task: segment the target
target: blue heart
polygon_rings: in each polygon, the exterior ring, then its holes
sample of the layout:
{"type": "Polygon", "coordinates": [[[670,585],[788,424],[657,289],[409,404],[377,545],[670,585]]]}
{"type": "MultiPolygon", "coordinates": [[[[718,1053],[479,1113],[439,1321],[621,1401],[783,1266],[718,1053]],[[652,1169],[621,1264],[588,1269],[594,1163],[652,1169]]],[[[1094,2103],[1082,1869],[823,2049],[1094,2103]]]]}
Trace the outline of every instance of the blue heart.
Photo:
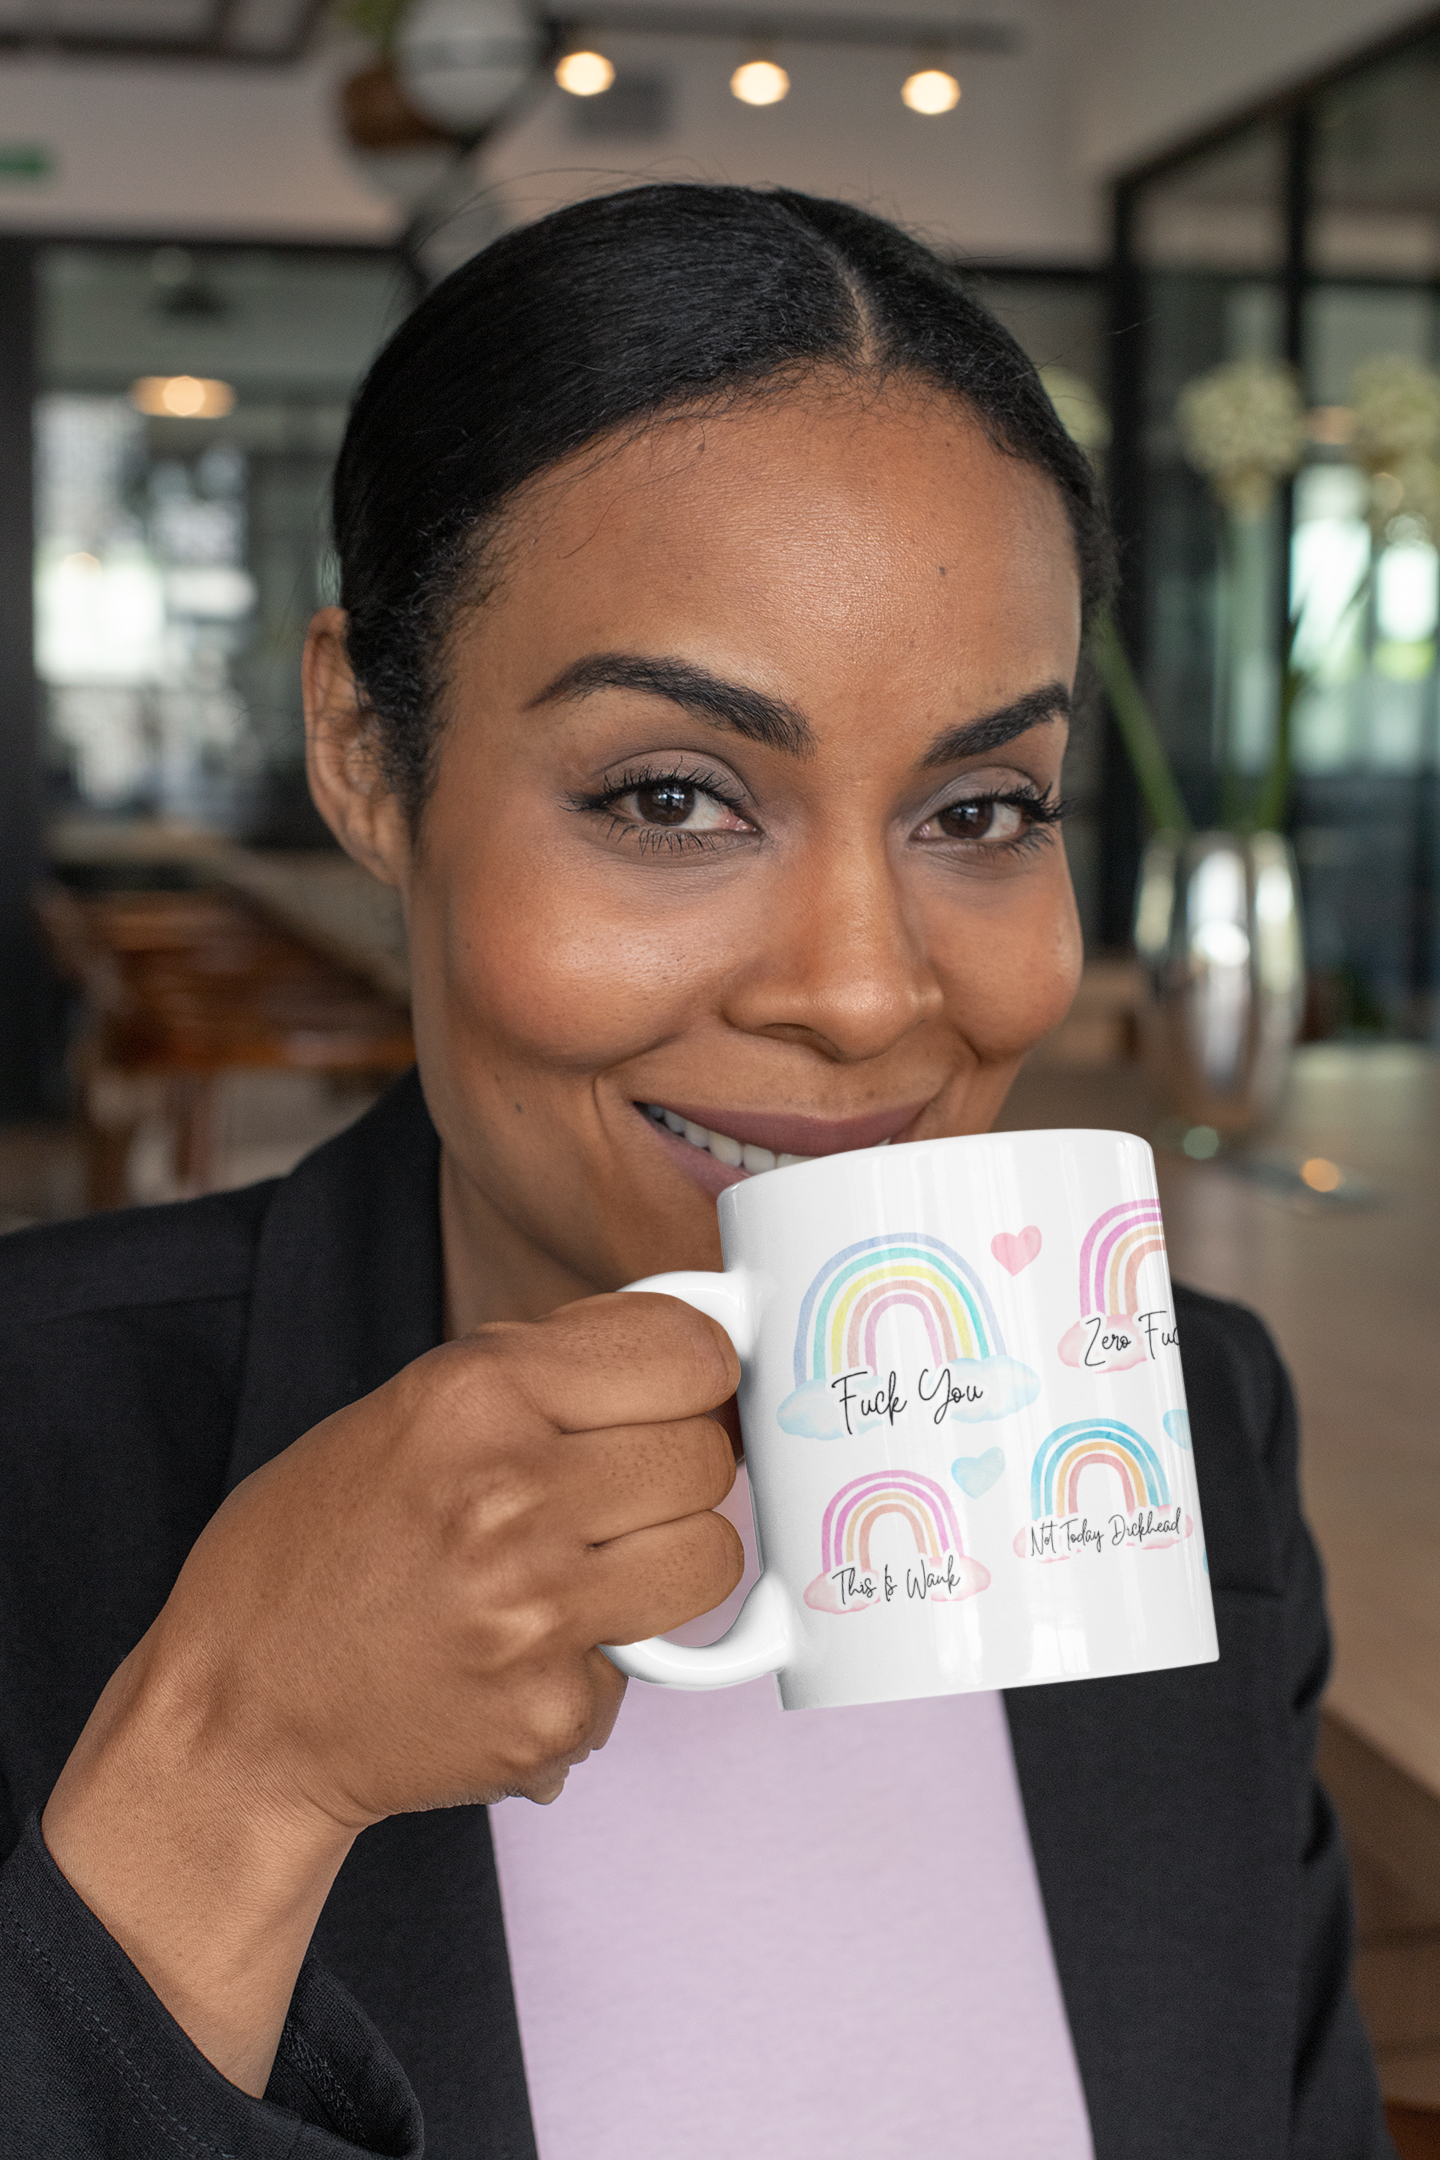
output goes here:
{"type": "Polygon", "coordinates": [[[979,1457],[959,1457],[952,1465],[952,1474],[963,1491],[970,1497],[978,1498],[993,1486],[1002,1474],[1004,1467],[1004,1453],[1000,1447],[992,1447],[979,1457]]]}
{"type": "Polygon", "coordinates": [[[1176,1408],[1165,1412],[1162,1422],[1166,1432],[1179,1447],[1191,1449],[1191,1436],[1188,1412],[1183,1408],[1176,1408]]]}

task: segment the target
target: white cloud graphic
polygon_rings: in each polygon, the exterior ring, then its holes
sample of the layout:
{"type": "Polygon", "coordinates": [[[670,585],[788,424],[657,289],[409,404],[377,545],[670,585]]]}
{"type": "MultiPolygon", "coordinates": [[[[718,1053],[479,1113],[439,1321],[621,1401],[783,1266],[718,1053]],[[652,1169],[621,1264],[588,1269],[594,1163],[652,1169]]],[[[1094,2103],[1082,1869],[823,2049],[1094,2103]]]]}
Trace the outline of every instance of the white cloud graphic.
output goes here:
{"type": "Polygon", "coordinates": [[[1006,1356],[986,1359],[955,1361],[948,1369],[950,1377],[950,1416],[965,1423],[984,1422],[1008,1416],[1034,1402],[1040,1390],[1039,1377],[1027,1366],[1006,1356]]]}
{"type": "MultiPolygon", "coordinates": [[[[839,1439],[847,1435],[844,1409],[840,1392],[825,1379],[812,1379],[793,1391],[780,1405],[777,1418],[783,1430],[796,1435],[821,1440],[839,1439]]],[[[856,1435],[884,1421],[878,1417],[863,1417],[852,1395],[849,1432],[856,1435]]],[[[876,1385],[866,1375],[870,1389],[876,1385]]]]}

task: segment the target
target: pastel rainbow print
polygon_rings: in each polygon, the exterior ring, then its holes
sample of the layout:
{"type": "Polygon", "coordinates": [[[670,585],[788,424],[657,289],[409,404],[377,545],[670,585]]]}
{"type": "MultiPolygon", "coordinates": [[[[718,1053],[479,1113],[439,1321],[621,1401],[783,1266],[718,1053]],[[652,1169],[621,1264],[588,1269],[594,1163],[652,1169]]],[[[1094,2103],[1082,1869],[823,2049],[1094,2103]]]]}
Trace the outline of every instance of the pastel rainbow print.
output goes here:
{"type": "Polygon", "coordinates": [[[1139,1311],[1138,1278],[1143,1262],[1154,1253],[1164,1253],[1165,1246],[1159,1202],[1152,1199],[1123,1202],[1103,1212],[1089,1228],[1081,1247],[1079,1265],[1080,1315],[1132,1316],[1139,1311]]]}
{"type": "Polygon", "coordinates": [[[1033,1461],[1031,1484],[1031,1510],[1033,1519],[1079,1514],[1079,1488],[1082,1474],[1095,1465],[1115,1471],[1120,1480],[1127,1515],[1147,1506],[1164,1508],[1170,1505],[1169,1487],[1163,1466],[1151,1445],[1133,1428],[1118,1420],[1099,1417],[1062,1426],[1048,1436],[1033,1461]]]}
{"type": "Polygon", "coordinates": [[[842,1614],[885,1609],[898,1594],[903,1606],[919,1600],[936,1604],[960,1602],[988,1588],[991,1578],[986,1566],[964,1554],[958,1522],[949,1495],[938,1482],[918,1472],[889,1468],[859,1477],[839,1490],[826,1508],[821,1527],[822,1570],[805,1591],[805,1604],[820,1613],[842,1614]],[[870,1543],[878,1523],[896,1516],[907,1526],[919,1564],[907,1564],[896,1582],[887,1567],[875,1568],[870,1543]]]}
{"type": "Polygon", "coordinates": [[[877,1332],[882,1317],[900,1307],[915,1310],[922,1320],[935,1366],[1005,1354],[994,1308],[982,1283],[968,1263],[944,1242],[921,1232],[872,1237],[847,1247],[827,1261],[807,1290],[801,1310],[794,1351],[794,1374],[797,1387],[848,1370],[878,1371],[877,1332]]]}
{"type": "Polygon", "coordinates": [[[851,1564],[868,1573],[871,1568],[870,1540],[876,1524],[886,1516],[899,1515],[909,1524],[918,1554],[938,1558],[947,1552],[964,1555],[957,1517],[948,1495],[940,1484],[919,1472],[884,1470],[857,1478],[836,1494],[825,1511],[821,1527],[822,1569],[827,1573],[851,1564]]]}

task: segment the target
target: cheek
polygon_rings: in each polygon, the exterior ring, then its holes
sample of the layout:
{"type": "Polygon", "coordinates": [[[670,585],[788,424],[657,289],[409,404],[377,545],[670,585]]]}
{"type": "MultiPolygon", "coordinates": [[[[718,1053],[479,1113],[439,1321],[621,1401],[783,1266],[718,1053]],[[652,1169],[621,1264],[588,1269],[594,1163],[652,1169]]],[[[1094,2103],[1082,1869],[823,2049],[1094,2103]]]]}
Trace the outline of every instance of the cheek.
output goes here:
{"type": "Polygon", "coordinates": [[[702,990],[714,956],[707,939],[686,935],[682,921],[643,906],[623,905],[570,861],[496,850],[436,869],[431,899],[412,903],[413,966],[417,981],[457,1054],[507,1055],[531,1065],[583,1074],[635,1054],[672,1030],[702,990]]]}
{"type": "Polygon", "coordinates": [[[954,912],[931,947],[944,990],[951,1021],[981,1058],[1003,1060],[1021,1055],[1062,1020],[1074,999],[1083,961],[1081,932],[1068,872],[1057,847],[1057,860],[1044,876],[1028,878],[998,892],[991,907],[954,912]]]}

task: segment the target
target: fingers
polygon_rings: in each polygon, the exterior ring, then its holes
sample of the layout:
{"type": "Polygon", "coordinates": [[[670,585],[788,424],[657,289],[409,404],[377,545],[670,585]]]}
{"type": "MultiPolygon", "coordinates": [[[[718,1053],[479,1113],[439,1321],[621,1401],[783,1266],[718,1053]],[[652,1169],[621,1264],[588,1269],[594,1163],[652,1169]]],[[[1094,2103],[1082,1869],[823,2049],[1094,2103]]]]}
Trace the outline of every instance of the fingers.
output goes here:
{"type": "Polygon", "coordinates": [[[726,1519],[708,1510],[677,1521],[629,1533],[595,1549],[591,1556],[582,1598],[587,1630],[596,1643],[626,1643],[665,1633],[714,1609],[736,1588],[744,1572],[744,1548],[738,1533],[726,1519]]]}
{"type": "Polygon", "coordinates": [[[508,1379],[540,1415],[564,1432],[691,1418],[712,1410],[732,1395],[741,1377],[738,1358],[723,1327],[674,1298],[650,1293],[614,1294],[579,1301],[535,1322],[480,1329],[467,1340],[485,1359],[499,1353],[508,1379]]]}
{"type": "Polygon", "coordinates": [[[734,1453],[727,1434],[714,1419],[698,1417],[682,1421],[561,1437],[553,1463],[559,1489],[558,1505],[584,1545],[597,1545],[644,1528],[661,1525],[717,1507],[730,1491],[735,1477],[734,1453]]]}

